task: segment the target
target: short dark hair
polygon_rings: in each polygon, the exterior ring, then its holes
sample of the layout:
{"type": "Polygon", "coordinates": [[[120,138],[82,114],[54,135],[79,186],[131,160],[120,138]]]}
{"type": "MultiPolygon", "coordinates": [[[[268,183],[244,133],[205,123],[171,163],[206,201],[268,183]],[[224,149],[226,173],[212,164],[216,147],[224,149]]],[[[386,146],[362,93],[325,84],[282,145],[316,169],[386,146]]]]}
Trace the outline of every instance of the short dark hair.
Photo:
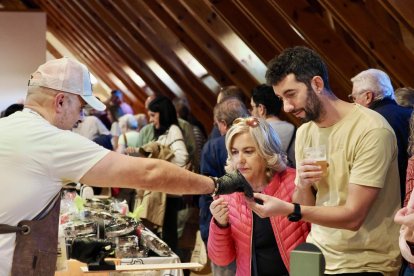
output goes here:
{"type": "Polygon", "coordinates": [[[308,48],[303,46],[297,46],[295,47],[285,49],[281,54],[270,61],[267,66],[266,79],[268,85],[273,85],[277,84],[290,74],[294,74],[297,81],[304,83],[309,88],[311,88],[311,81],[314,76],[320,76],[324,83],[325,90],[331,91],[327,67],[320,55],[308,48]]]}
{"type": "Polygon", "coordinates": [[[272,115],[279,116],[283,103],[275,94],[272,87],[265,84],[261,84],[261,85],[255,87],[252,91],[252,98],[255,104],[262,104],[266,109],[266,110],[267,115],[272,115]]]}

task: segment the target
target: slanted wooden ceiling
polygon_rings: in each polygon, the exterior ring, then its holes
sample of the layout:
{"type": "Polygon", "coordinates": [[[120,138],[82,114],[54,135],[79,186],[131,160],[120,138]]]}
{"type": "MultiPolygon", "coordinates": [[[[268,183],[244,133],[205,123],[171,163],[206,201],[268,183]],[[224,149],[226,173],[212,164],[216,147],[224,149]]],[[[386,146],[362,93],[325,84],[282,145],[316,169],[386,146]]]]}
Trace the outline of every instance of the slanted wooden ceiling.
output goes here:
{"type": "MultiPolygon", "coordinates": [[[[314,49],[322,55],[330,70],[331,85],[335,93],[344,100],[351,91],[350,77],[370,67],[382,69],[390,75],[395,86],[414,86],[413,70],[414,60],[414,2],[410,0],[262,0],[72,0],[0,0],[3,10],[41,10],[47,13],[48,30],[62,43],[102,81],[111,89],[117,89],[120,81],[127,90],[128,100],[137,111],[144,112],[143,104],[147,96],[146,88],[135,81],[125,68],[131,68],[155,92],[173,98],[175,94],[171,87],[163,82],[158,73],[149,65],[149,61],[156,62],[175,82],[187,96],[194,114],[208,129],[212,124],[212,112],[216,99],[216,91],[203,82],[203,77],[197,76],[177,55],[176,50],[181,47],[186,49],[206,70],[208,74],[221,86],[234,84],[240,86],[249,98],[251,89],[261,82],[224,43],[224,39],[229,33],[238,35],[264,64],[287,47],[305,45],[314,49]]],[[[48,42],[48,51],[57,58],[63,55],[48,42]]]]}

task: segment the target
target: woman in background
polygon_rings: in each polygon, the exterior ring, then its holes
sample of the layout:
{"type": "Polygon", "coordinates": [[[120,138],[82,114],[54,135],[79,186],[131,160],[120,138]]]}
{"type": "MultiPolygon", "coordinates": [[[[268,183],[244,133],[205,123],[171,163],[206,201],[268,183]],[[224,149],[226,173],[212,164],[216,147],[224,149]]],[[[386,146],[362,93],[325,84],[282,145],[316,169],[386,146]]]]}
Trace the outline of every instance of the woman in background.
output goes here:
{"type": "MultiPolygon", "coordinates": [[[[183,135],[178,123],[177,113],[174,106],[169,98],[162,96],[158,96],[150,102],[148,106],[148,114],[150,123],[152,123],[152,131],[144,137],[141,131],[138,146],[145,150],[150,144],[154,146],[154,142],[164,147],[168,147],[172,155],[168,154],[167,158],[161,155],[156,157],[164,159],[181,167],[185,167],[188,163],[189,157],[187,149],[184,143],[183,135]]],[[[143,191],[141,198],[141,205],[143,209],[140,216],[146,226],[152,230],[157,232],[156,228],[162,227],[162,238],[175,253],[178,245],[177,223],[178,211],[183,207],[183,201],[181,196],[173,195],[157,192],[143,191]]],[[[134,153],[135,149],[127,149],[127,153],[134,153]]],[[[171,185],[180,185],[180,183],[171,183],[171,185]]]]}
{"type": "MultiPolygon", "coordinates": [[[[285,217],[280,216],[262,219],[251,211],[246,204],[246,199],[243,193],[235,193],[230,195],[221,196],[213,201],[210,207],[213,217],[210,226],[210,234],[208,242],[208,254],[212,261],[218,265],[226,266],[235,259],[237,266],[236,275],[258,275],[262,276],[271,275],[288,275],[290,251],[305,240],[310,228],[306,222],[291,222],[285,217]]],[[[286,166],[286,157],[282,151],[280,141],[277,135],[270,125],[264,120],[253,117],[236,119],[226,135],[226,145],[228,156],[226,170],[228,172],[239,170],[255,191],[290,201],[294,188],[295,170],[286,166]]]]}
{"type": "Polygon", "coordinates": [[[406,176],[406,192],[405,199],[403,205],[404,207],[398,211],[395,217],[396,222],[402,225],[400,230],[399,245],[403,258],[408,262],[407,266],[403,270],[403,276],[414,276],[414,193],[412,192],[414,188],[414,115],[412,115],[410,119],[410,133],[409,142],[408,153],[410,157],[408,161],[407,171],[406,176]]]}

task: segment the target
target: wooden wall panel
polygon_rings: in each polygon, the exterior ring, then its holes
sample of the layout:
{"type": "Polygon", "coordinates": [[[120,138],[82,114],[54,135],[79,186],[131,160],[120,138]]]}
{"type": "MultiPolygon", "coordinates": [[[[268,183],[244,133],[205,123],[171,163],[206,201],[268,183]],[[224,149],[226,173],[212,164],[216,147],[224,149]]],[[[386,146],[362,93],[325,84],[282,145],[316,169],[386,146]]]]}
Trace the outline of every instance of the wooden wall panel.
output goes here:
{"type": "Polygon", "coordinates": [[[376,22],[377,18],[371,13],[363,1],[352,1],[340,0],[334,1],[320,0],[321,4],[334,15],[340,24],[352,34],[366,51],[372,53],[384,67],[383,69],[393,78],[394,82],[401,84],[405,83],[408,84],[413,83],[411,71],[411,64],[414,64],[414,55],[410,52],[396,35],[376,22]]]}
{"type": "MultiPolygon", "coordinates": [[[[147,63],[152,60],[159,64],[186,94],[197,118],[209,129],[212,122],[212,110],[215,103],[215,94],[187,66],[176,54],[183,47],[204,66],[208,73],[221,85],[235,84],[243,88],[247,95],[257,82],[247,70],[222,43],[222,36],[237,34],[265,64],[284,49],[297,45],[304,45],[315,49],[326,61],[329,68],[332,89],[343,100],[351,89],[350,77],[370,67],[380,68],[388,73],[397,86],[414,86],[411,69],[414,59],[414,2],[410,0],[262,0],[258,1],[242,0],[75,0],[68,1],[48,0],[6,0],[1,4],[8,10],[36,9],[40,8],[48,14],[48,29],[102,80],[111,88],[115,88],[120,81],[130,93],[128,101],[141,110],[147,95],[124,67],[130,67],[154,91],[174,99],[175,94],[160,78],[147,63]]],[[[49,51],[57,57],[61,55],[48,45],[49,51]]],[[[292,116],[288,115],[289,120],[297,122],[292,116]]]]}
{"type": "Polygon", "coordinates": [[[163,8],[172,16],[175,21],[190,38],[193,41],[200,47],[206,57],[207,58],[215,62],[214,67],[209,67],[209,72],[215,71],[217,67],[225,72],[227,78],[231,79],[232,83],[241,88],[245,93],[248,98],[251,94],[251,89],[259,83],[224,46],[220,41],[218,37],[213,34],[208,28],[198,21],[196,17],[192,12],[188,10],[186,6],[182,5],[180,1],[175,2],[167,1],[162,1],[162,5],[154,5],[155,2],[150,0],[143,0],[149,5],[151,5],[153,11],[162,9],[163,8]]]}
{"type": "Polygon", "coordinates": [[[116,7],[123,5],[124,16],[128,17],[130,22],[139,22],[139,24],[131,24],[128,31],[134,38],[134,40],[139,42],[147,51],[151,53],[154,59],[175,81],[185,93],[191,105],[200,107],[199,111],[199,120],[206,125],[212,125],[211,111],[215,103],[215,96],[211,90],[196,76],[188,68],[177,56],[171,48],[156,34],[149,27],[142,19],[138,17],[137,13],[129,11],[133,11],[143,10],[141,5],[141,1],[114,1],[109,4],[113,5],[114,10],[120,11],[116,7]],[[208,108],[200,108],[203,106],[208,108]]]}

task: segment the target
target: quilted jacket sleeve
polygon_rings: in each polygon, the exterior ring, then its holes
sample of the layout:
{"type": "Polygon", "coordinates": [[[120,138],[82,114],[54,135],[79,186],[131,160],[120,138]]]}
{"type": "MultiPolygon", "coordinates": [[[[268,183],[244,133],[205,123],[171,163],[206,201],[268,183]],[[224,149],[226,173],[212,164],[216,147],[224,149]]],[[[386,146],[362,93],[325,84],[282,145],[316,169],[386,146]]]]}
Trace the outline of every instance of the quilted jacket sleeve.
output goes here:
{"type": "Polygon", "coordinates": [[[208,255],[212,262],[217,265],[221,266],[225,266],[229,264],[234,260],[236,256],[234,242],[232,238],[231,231],[231,227],[221,228],[215,223],[213,218],[210,223],[210,229],[208,241],[208,255]]]}

